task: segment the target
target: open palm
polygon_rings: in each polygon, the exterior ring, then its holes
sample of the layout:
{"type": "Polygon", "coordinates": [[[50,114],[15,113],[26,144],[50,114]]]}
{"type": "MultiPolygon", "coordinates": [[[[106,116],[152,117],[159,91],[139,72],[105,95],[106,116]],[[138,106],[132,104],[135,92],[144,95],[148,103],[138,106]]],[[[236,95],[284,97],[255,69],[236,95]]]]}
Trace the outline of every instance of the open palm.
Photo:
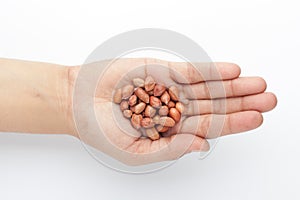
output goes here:
{"type": "Polygon", "coordinates": [[[83,141],[126,164],[133,165],[138,165],[168,160],[176,159],[187,153],[194,151],[206,151],[210,148],[207,139],[250,130],[256,128],[262,124],[263,118],[261,113],[273,109],[276,105],[276,98],[274,94],[265,92],[266,84],[262,78],[256,77],[239,77],[240,73],[240,69],[237,65],[229,63],[196,63],[192,65],[188,63],[170,62],[154,59],[134,58],[136,59],[118,59],[111,63],[99,81],[95,96],[95,112],[99,126],[102,131],[81,137],[83,141]],[[165,84],[166,86],[175,85],[180,89],[181,99],[185,104],[185,111],[179,124],[170,130],[162,137],[158,140],[153,141],[150,139],[141,137],[141,133],[132,127],[129,120],[123,117],[118,105],[112,102],[112,96],[115,89],[126,84],[131,83],[132,79],[137,77],[144,78],[150,74],[156,81],[165,84]]]}

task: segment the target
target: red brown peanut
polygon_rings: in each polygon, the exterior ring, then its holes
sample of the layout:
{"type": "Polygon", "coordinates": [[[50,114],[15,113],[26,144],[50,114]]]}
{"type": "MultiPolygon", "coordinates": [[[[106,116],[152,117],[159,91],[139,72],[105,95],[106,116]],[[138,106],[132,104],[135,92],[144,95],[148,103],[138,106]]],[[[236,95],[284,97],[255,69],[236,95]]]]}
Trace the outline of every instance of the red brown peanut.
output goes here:
{"type": "Polygon", "coordinates": [[[143,136],[145,136],[153,140],[157,140],[172,127],[180,122],[181,116],[184,111],[184,104],[179,101],[179,92],[178,88],[174,85],[167,87],[163,84],[159,83],[156,83],[155,79],[151,76],[148,76],[144,79],[138,77],[133,79],[132,80],[132,84],[128,84],[120,88],[116,89],[112,99],[114,103],[118,104],[122,112],[124,117],[130,119],[132,126],[136,129],[143,132],[143,136]]]}
{"type": "Polygon", "coordinates": [[[165,126],[159,125],[157,125],[156,128],[157,131],[162,133],[168,131],[169,129],[170,128],[165,126]]]}

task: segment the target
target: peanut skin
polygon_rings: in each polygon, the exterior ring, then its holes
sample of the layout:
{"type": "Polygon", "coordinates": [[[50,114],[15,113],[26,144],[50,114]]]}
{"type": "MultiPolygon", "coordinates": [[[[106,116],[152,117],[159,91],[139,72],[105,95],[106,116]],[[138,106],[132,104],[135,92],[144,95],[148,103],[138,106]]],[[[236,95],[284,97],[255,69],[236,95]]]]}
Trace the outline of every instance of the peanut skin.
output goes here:
{"type": "Polygon", "coordinates": [[[178,101],[179,99],[179,91],[177,87],[175,86],[170,86],[168,92],[169,90],[169,94],[172,100],[174,101],[178,101]]]}
{"type": "Polygon", "coordinates": [[[120,108],[122,112],[123,111],[127,109],[128,109],[129,106],[128,101],[124,100],[122,100],[120,104],[120,108]]]}
{"type": "Polygon", "coordinates": [[[156,98],[158,97],[151,96],[150,99],[149,103],[150,103],[151,106],[155,108],[159,108],[162,104],[160,100],[161,99],[156,98]]]}
{"type": "Polygon", "coordinates": [[[149,103],[149,95],[141,88],[137,88],[135,91],[135,95],[141,100],[146,103],[149,103]]]}
{"type": "Polygon", "coordinates": [[[165,117],[160,117],[159,124],[167,127],[173,127],[175,125],[175,121],[170,117],[163,116],[165,117]]]}
{"type": "Polygon", "coordinates": [[[164,93],[166,89],[164,85],[158,84],[156,84],[153,91],[154,91],[153,94],[155,96],[160,96],[164,93]]]}
{"type": "Polygon", "coordinates": [[[128,103],[131,107],[132,106],[136,105],[137,101],[137,96],[135,95],[133,95],[129,98],[128,103]]]}
{"type": "Polygon", "coordinates": [[[146,117],[152,117],[150,118],[154,117],[155,113],[156,115],[156,109],[149,105],[147,105],[145,111],[145,113],[144,113],[146,117]]]}
{"type": "Polygon", "coordinates": [[[179,111],[175,108],[171,108],[169,111],[169,116],[173,118],[175,122],[179,122],[181,117],[181,115],[179,111]]]}
{"type": "Polygon", "coordinates": [[[160,118],[160,116],[159,115],[155,115],[153,118],[153,120],[155,124],[159,124],[160,118]]]}
{"type": "Polygon", "coordinates": [[[132,116],[132,111],[130,110],[124,110],[123,113],[124,117],[129,118],[132,116]]]}
{"type": "Polygon", "coordinates": [[[143,112],[146,106],[147,105],[143,102],[140,103],[134,106],[134,110],[135,114],[139,114],[143,112]]]}
{"type": "Polygon", "coordinates": [[[125,85],[122,89],[122,99],[128,99],[132,94],[133,93],[134,87],[133,85],[125,85]]]}
{"type": "Polygon", "coordinates": [[[184,111],[184,104],[180,102],[177,102],[176,105],[176,109],[182,114],[184,111]]]}
{"type": "Polygon", "coordinates": [[[169,108],[166,106],[162,106],[161,108],[160,106],[159,113],[160,116],[164,116],[168,115],[169,111],[169,108]]]}
{"type": "Polygon", "coordinates": [[[113,97],[113,102],[119,104],[122,100],[122,89],[120,88],[116,90],[113,97]]]}
{"type": "Polygon", "coordinates": [[[174,85],[167,88],[163,85],[155,82],[152,76],[147,76],[144,80],[140,78],[136,78],[132,79],[132,85],[128,84],[123,87],[116,90],[113,97],[113,102],[119,104],[124,117],[130,119],[131,123],[134,128],[143,132],[143,135],[153,140],[156,140],[160,138],[160,133],[164,136],[172,126],[173,127],[180,121],[182,113],[184,112],[184,104],[181,102],[179,102],[179,89],[174,85]]]}
{"type": "Polygon", "coordinates": [[[156,128],[157,131],[162,133],[168,131],[169,129],[170,128],[165,126],[159,125],[157,125],[156,128]]]}
{"type": "Polygon", "coordinates": [[[142,115],[138,114],[133,114],[131,119],[131,123],[134,128],[136,129],[140,129],[141,127],[141,122],[143,118],[142,115]]]}
{"type": "Polygon", "coordinates": [[[154,89],[155,85],[155,82],[152,76],[147,76],[145,79],[145,89],[146,91],[150,91],[154,89]]]}
{"type": "Polygon", "coordinates": [[[160,98],[162,102],[166,105],[168,105],[168,104],[170,101],[170,96],[168,92],[166,90],[161,96],[160,98]]]}
{"type": "Polygon", "coordinates": [[[157,130],[153,127],[152,128],[146,129],[146,132],[147,136],[153,140],[156,140],[160,138],[160,136],[157,130]]]}
{"type": "Polygon", "coordinates": [[[139,87],[144,87],[145,85],[145,83],[143,79],[139,78],[134,78],[133,81],[134,86],[139,87]]]}
{"type": "Polygon", "coordinates": [[[171,108],[175,107],[175,103],[172,101],[171,101],[168,103],[168,107],[171,108]]]}
{"type": "Polygon", "coordinates": [[[153,120],[152,119],[147,117],[148,118],[143,118],[141,122],[141,126],[145,128],[150,128],[154,127],[155,124],[153,120]]]}

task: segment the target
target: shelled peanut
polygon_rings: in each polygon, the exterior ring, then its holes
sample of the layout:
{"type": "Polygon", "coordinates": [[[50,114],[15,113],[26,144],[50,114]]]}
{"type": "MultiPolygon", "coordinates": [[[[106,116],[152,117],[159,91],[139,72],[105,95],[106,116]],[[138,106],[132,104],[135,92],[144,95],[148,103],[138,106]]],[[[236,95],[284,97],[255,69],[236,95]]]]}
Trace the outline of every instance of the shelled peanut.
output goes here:
{"type": "Polygon", "coordinates": [[[179,91],[177,87],[173,85],[168,88],[162,84],[156,83],[152,76],[147,76],[145,79],[135,78],[132,80],[132,84],[129,84],[117,89],[114,93],[113,100],[114,103],[119,104],[120,108],[123,113],[124,117],[129,119],[133,127],[138,130],[144,129],[146,134],[150,139],[155,140],[159,139],[161,133],[167,132],[170,128],[174,126],[180,121],[181,115],[184,110],[184,106],[179,100],[179,91]]]}

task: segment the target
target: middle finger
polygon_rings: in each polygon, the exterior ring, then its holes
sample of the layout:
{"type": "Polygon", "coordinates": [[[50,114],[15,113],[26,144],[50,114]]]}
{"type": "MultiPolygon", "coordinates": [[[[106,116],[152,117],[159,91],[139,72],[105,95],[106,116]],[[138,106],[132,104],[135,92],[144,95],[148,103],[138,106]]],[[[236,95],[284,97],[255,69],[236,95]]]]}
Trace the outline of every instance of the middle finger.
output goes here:
{"type": "Polygon", "coordinates": [[[266,87],[266,83],[263,78],[257,77],[241,77],[236,79],[224,81],[211,81],[188,85],[182,85],[182,90],[184,94],[185,98],[192,99],[212,99],[230,97],[237,97],[244,96],[261,93],[261,92],[265,91],[266,87]]]}

